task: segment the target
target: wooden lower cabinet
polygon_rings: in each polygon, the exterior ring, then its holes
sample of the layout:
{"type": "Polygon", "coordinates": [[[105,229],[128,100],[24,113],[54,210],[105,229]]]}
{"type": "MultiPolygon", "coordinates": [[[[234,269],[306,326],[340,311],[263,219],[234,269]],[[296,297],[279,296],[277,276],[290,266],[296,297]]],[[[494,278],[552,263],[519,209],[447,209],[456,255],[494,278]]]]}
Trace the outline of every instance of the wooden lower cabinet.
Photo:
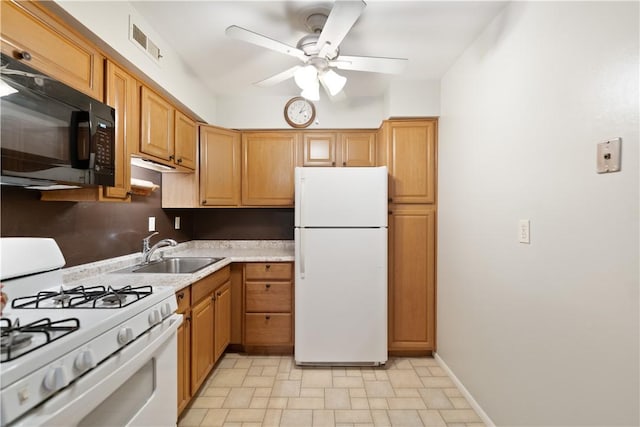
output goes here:
{"type": "Polygon", "coordinates": [[[435,254],[436,210],[434,205],[391,205],[389,220],[389,331],[389,353],[397,352],[405,354],[425,354],[435,350],[435,254]]]}
{"type": "Polygon", "coordinates": [[[190,385],[191,381],[190,375],[191,369],[191,317],[190,294],[190,288],[180,290],[176,293],[176,297],[178,304],[177,313],[183,315],[183,321],[177,332],[177,342],[178,352],[177,356],[178,408],[178,413],[181,413],[187,405],[192,397],[190,385]]]}
{"type": "Polygon", "coordinates": [[[231,328],[231,281],[227,280],[215,293],[214,300],[214,311],[215,315],[214,328],[214,360],[218,360],[224,352],[230,342],[231,328]]]}
{"type": "Polygon", "coordinates": [[[220,270],[177,292],[176,296],[178,303],[177,313],[183,314],[183,322],[177,333],[177,344],[178,415],[184,410],[203,383],[216,363],[225,351],[230,341],[231,331],[231,303],[232,299],[231,276],[231,267],[227,266],[220,270]]]}
{"type": "Polygon", "coordinates": [[[244,271],[244,348],[249,353],[271,353],[292,354],[293,347],[293,263],[246,263],[244,271]]]}

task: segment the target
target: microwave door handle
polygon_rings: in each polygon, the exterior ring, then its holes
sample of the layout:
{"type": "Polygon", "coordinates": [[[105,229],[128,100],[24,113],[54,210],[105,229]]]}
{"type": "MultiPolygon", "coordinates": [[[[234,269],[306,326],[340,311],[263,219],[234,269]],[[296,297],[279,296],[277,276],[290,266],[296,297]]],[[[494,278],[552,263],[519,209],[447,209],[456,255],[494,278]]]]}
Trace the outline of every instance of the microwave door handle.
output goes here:
{"type": "Polygon", "coordinates": [[[70,144],[69,143],[71,167],[78,169],[89,169],[91,166],[91,126],[90,113],[86,111],[73,111],[71,115],[71,120],[69,132],[70,144]],[[81,125],[86,124],[85,127],[81,125]]]}

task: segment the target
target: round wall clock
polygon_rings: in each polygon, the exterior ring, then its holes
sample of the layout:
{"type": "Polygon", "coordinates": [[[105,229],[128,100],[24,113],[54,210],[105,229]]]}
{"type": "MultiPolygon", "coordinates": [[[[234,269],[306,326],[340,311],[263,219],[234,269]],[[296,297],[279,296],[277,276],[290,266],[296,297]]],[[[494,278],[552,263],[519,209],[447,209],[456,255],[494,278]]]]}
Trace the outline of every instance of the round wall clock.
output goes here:
{"type": "Polygon", "coordinates": [[[302,97],[294,97],[287,102],[284,108],[284,115],[286,120],[289,125],[295,128],[306,128],[314,121],[316,112],[314,104],[310,101],[302,97]]]}

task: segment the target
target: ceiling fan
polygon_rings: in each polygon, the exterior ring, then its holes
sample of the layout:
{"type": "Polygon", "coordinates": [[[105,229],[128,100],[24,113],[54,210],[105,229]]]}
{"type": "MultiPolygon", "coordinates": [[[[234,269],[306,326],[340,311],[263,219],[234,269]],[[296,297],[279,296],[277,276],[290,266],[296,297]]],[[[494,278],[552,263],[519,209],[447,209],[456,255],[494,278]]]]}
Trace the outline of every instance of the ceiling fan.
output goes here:
{"type": "Polygon", "coordinates": [[[296,83],[302,90],[301,95],[308,99],[319,100],[319,83],[332,98],[341,92],[346,83],[346,78],[336,73],[333,69],[393,74],[402,73],[408,59],[364,56],[348,56],[341,53],[339,48],[340,44],[358,19],[367,5],[363,0],[343,1],[337,0],[328,14],[323,9],[310,12],[305,21],[310,33],[300,39],[295,47],[235,25],[229,26],[225,31],[227,36],[298,58],[302,63],[254,84],[265,87],[272,86],[293,77],[296,83]]]}

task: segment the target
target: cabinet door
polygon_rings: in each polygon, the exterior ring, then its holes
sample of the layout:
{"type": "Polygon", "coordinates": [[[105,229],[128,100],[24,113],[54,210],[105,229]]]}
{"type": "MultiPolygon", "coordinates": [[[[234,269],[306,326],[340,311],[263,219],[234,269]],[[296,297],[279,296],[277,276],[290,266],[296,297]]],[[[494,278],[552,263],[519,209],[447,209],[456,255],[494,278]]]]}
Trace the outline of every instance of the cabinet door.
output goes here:
{"type": "Polygon", "coordinates": [[[336,134],[330,133],[302,133],[303,143],[303,166],[336,166],[336,134]]]}
{"type": "Polygon", "coordinates": [[[25,58],[26,64],[43,72],[99,100],[103,100],[103,58],[97,49],[54,19],[50,17],[44,9],[35,2],[24,2],[2,1],[2,11],[1,16],[2,52],[12,57],[19,58],[23,57],[22,53],[26,52],[30,55],[30,59],[25,58]]]}
{"type": "Polygon", "coordinates": [[[243,162],[242,169],[242,204],[248,206],[294,206],[294,169],[296,165],[296,155],[297,133],[277,132],[262,132],[260,133],[244,133],[242,137],[243,162]]]}
{"type": "Polygon", "coordinates": [[[435,203],[436,151],[436,120],[418,120],[414,121],[390,121],[386,137],[389,139],[388,153],[391,182],[389,196],[394,203],[435,203]]]}
{"type": "Polygon", "coordinates": [[[173,161],[174,157],[174,110],[171,104],[155,93],[146,87],[142,86],[141,91],[141,139],[140,151],[166,161],[173,161]]]}
{"type": "Polygon", "coordinates": [[[214,335],[215,345],[215,360],[217,361],[224,352],[230,342],[231,328],[231,283],[229,279],[225,284],[218,288],[215,294],[215,331],[214,335]]]}
{"type": "Polygon", "coordinates": [[[240,160],[241,142],[239,133],[211,126],[200,126],[200,204],[208,206],[238,206],[240,202],[240,171],[241,165],[240,160]]]}
{"type": "Polygon", "coordinates": [[[196,163],[197,126],[195,122],[179,111],[175,110],[175,131],[174,135],[175,153],[175,158],[174,160],[176,164],[195,170],[196,163]]]}
{"type": "Polygon", "coordinates": [[[370,167],[376,165],[375,148],[375,144],[376,140],[374,132],[352,132],[348,133],[340,133],[341,161],[341,166],[352,167],[370,167]]]}
{"type": "Polygon", "coordinates": [[[195,394],[213,366],[214,362],[214,302],[211,296],[207,296],[192,308],[192,319],[191,326],[192,330],[191,378],[191,393],[195,394]]]}
{"type": "Polygon", "coordinates": [[[190,381],[191,349],[191,341],[190,312],[185,312],[183,322],[178,329],[177,334],[177,343],[178,351],[177,358],[178,392],[178,415],[182,412],[189,402],[191,397],[190,381]]]}
{"type": "Polygon", "coordinates": [[[423,205],[392,205],[389,221],[389,351],[427,351],[435,349],[435,249],[436,211],[433,206],[423,205]]]}
{"type": "Polygon", "coordinates": [[[115,158],[116,162],[115,187],[105,187],[104,192],[105,197],[124,199],[129,198],[131,176],[130,149],[138,145],[138,128],[137,81],[125,71],[108,60],[106,66],[106,102],[115,109],[116,115],[115,129],[116,137],[115,158]]]}

